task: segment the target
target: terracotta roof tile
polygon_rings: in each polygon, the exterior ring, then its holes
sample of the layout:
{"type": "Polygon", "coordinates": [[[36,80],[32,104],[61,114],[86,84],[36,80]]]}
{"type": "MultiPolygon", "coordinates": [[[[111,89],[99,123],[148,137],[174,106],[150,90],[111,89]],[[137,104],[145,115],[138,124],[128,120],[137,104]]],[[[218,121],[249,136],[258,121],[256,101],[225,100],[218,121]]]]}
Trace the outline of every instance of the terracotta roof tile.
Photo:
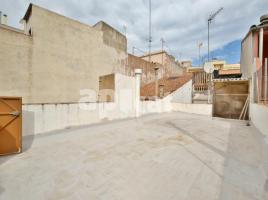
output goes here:
{"type": "MultiPolygon", "coordinates": [[[[165,96],[175,91],[186,83],[192,78],[192,74],[191,73],[187,73],[182,76],[169,77],[163,78],[158,80],[159,85],[163,85],[164,87],[164,92],[165,96]]],[[[151,83],[144,85],[141,89],[141,96],[146,97],[155,96],[155,82],[151,82],[151,83]]]]}

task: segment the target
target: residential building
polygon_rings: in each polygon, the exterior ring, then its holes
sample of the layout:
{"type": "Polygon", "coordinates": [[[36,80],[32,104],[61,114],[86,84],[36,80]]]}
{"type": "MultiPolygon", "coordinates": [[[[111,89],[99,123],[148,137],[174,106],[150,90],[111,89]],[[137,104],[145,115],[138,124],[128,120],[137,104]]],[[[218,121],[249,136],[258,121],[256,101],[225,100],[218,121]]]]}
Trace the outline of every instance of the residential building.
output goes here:
{"type": "Polygon", "coordinates": [[[183,74],[184,73],[184,69],[180,64],[175,58],[174,56],[170,55],[165,51],[155,51],[157,52],[152,52],[149,57],[149,54],[146,54],[140,57],[141,58],[147,61],[151,60],[149,61],[162,65],[163,70],[162,75],[163,77],[178,76],[183,74]]]}
{"type": "MultiPolygon", "coordinates": [[[[268,147],[268,131],[267,133],[268,127],[268,77],[267,75],[268,71],[268,67],[265,61],[268,57],[268,15],[263,15],[260,19],[260,24],[251,26],[248,32],[245,37],[242,41],[241,50],[241,67],[242,77],[249,80],[249,90],[250,96],[248,101],[249,103],[249,114],[250,120],[252,125],[256,126],[262,134],[260,136],[256,137],[260,144],[259,146],[262,150],[264,159],[268,157],[267,151],[268,147]]],[[[265,171],[268,176],[268,166],[265,162],[265,171]]]]}
{"type": "Polygon", "coordinates": [[[99,86],[99,77],[116,72],[120,72],[125,70],[127,58],[127,40],[125,36],[104,22],[99,22],[93,26],[90,26],[58,14],[33,4],[30,4],[26,13],[21,22],[24,24],[24,30],[17,29],[4,24],[0,24],[0,62],[1,66],[0,87],[0,92],[2,96],[21,96],[24,103],[55,103],[78,102],[81,96],[79,90],[86,89],[90,89],[96,93],[88,101],[97,101],[99,86]]]}
{"type": "Polygon", "coordinates": [[[141,58],[131,54],[128,54],[127,73],[130,75],[134,75],[134,70],[138,68],[141,69],[142,69],[141,84],[144,85],[151,82],[155,81],[156,77],[156,68],[159,68],[160,71],[157,78],[162,78],[164,74],[164,67],[160,64],[152,62],[149,62],[141,58]]]}
{"type": "Polygon", "coordinates": [[[251,93],[251,102],[260,103],[264,103],[268,102],[267,72],[267,66],[265,66],[265,61],[268,57],[268,15],[265,15],[260,18],[260,24],[251,26],[249,31],[245,37],[242,41],[241,50],[241,67],[242,77],[250,79],[251,93]]]}
{"type": "Polygon", "coordinates": [[[192,67],[192,61],[182,61],[181,60],[180,65],[182,68],[187,68],[185,69],[190,68],[192,67]]]}

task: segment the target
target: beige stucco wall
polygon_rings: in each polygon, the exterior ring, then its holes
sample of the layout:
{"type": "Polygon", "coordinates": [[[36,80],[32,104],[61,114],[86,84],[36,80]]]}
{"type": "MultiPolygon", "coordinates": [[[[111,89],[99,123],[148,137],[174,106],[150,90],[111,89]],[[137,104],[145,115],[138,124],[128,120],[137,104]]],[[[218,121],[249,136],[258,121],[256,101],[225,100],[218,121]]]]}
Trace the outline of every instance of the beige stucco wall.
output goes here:
{"type": "MultiPolygon", "coordinates": [[[[6,55],[0,57],[1,66],[5,63],[4,74],[13,74],[18,79],[14,79],[12,84],[6,81],[7,77],[0,76],[0,93],[9,96],[23,96],[23,103],[49,103],[78,102],[80,98],[80,90],[85,89],[92,89],[98,92],[99,84],[99,76],[110,74],[119,70],[124,67],[127,56],[126,51],[121,48],[117,49],[113,44],[115,42],[107,42],[108,38],[106,35],[104,43],[103,31],[57,14],[33,5],[32,8],[32,13],[26,27],[31,27],[33,34],[30,42],[27,36],[21,36],[21,39],[11,38],[12,32],[4,33],[4,30],[0,28],[1,39],[1,43],[8,39],[10,42],[4,46],[0,45],[0,51],[7,51],[6,55]],[[26,45],[19,40],[28,41],[26,45]],[[22,56],[14,52],[21,51],[22,56]],[[23,44],[26,48],[19,50],[23,44]],[[23,84],[19,83],[23,80],[23,84]]],[[[113,36],[110,40],[117,40],[113,36]]]]}
{"type": "Polygon", "coordinates": [[[248,78],[252,76],[252,70],[254,62],[253,57],[253,48],[252,33],[250,33],[246,39],[242,42],[241,49],[241,72],[243,77],[248,78]]]}
{"type": "MultiPolygon", "coordinates": [[[[183,67],[179,66],[181,65],[174,60],[176,59],[164,52],[164,53],[159,52],[161,53],[152,53],[151,56],[151,62],[157,63],[162,65],[164,66],[160,66],[164,69],[159,69],[162,71],[160,75],[160,76],[165,77],[182,75],[184,70],[183,71],[183,67]]],[[[141,57],[141,58],[147,61],[149,61],[149,55],[141,57]]]]}
{"type": "Polygon", "coordinates": [[[2,25],[0,28],[0,96],[22,96],[26,99],[29,99],[30,94],[30,90],[32,82],[32,73],[31,75],[32,69],[32,37],[24,35],[21,31],[10,28],[2,25]]]}
{"type": "Polygon", "coordinates": [[[158,74],[159,74],[158,78],[162,78],[164,73],[163,74],[163,69],[162,65],[153,63],[149,63],[149,62],[139,57],[132,55],[133,54],[128,54],[128,63],[127,67],[131,72],[132,75],[134,75],[134,70],[136,69],[140,69],[142,70],[141,81],[141,85],[144,85],[149,83],[155,81],[155,67],[159,67],[158,74]]]}

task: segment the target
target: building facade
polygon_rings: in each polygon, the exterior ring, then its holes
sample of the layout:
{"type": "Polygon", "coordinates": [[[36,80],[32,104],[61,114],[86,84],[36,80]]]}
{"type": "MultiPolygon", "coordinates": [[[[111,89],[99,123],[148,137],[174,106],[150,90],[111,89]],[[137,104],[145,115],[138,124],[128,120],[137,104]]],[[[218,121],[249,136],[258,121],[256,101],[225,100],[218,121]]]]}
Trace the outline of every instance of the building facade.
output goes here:
{"type": "Polygon", "coordinates": [[[268,59],[268,15],[265,15],[260,18],[260,24],[251,26],[249,31],[245,37],[242,41],[241,50],[241,67],[242,77],[250,79],[251,95],[251,102],[257,102],[264,103],[268,101],[268,86],[267,74],[268,68],[265,64],[265,59],[268,59]]]}
{"type": "Polygon", "coordinates": [[[63,103],[78,102],[80,98],[80,91],[83,89],[91,89],[97,94],[88,101],[96,101],[99,87],[99,76],[124,71],[127,60],[127,41],[126,37],[105,23],[101,21],[94,26],[90,26],[79,22],[32,4],[31,3],[22,21],[24,25],[24,30],[20,30],[3,24],[0,25],[0,63],[1,67],[0,86],[0,90],[1,96],[19,96],[23,97],[23,103],[27,104],[36,103],[63,103]]]}
{"type": "Polygon", "coordinates": [[[150,83],[156,80],[156,71],[154,70],[158,69],[158,73],[157,71],[158,76],[157,78],[159,79],[163,77],[164,73],[164,68],[161,64],[150,62],[147,61],[141,58],[131,54],[128,54],[128,63],[127,68],[131,71],[130,75],[132,75],[134,74],[134,70],[138,68],[143,70],[142,71],[141,81],[142,85],[144,85],[148,83],[150,83]]]}
{"type": "Polygon", "coordinates": [[[147,61],[152,60],[150,61],[161,65],[162,65],[163,70],[162,71],[163,74],[161,75],[162,77],[179,76],[183,74],[184,73],[184,69],[176,59],[171,55],[170,55],[165,51],[158,51],[150,54],[151,55],[147,54],[140,57],[141,58],[147,61]]]}

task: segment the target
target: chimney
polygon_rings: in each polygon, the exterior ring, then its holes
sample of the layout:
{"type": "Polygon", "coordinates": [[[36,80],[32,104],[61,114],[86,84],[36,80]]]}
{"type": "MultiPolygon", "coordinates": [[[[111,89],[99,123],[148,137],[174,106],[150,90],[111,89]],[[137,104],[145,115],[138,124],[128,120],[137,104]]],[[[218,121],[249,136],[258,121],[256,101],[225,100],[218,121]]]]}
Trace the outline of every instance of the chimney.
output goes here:
{"type": "Polygon", "coordinates": [[[21,28],[22,29],[23,29],[26,34],[26,21],[23,19],[20,20],[21,28]]]}
{"type": "Polygon", "coordinates": [[[4,13],[1,17],[1,24],[8,25],[8,16],[5,14],[4,13]]]}
{"type": "Polygon", "coordinates": [[[262,25],[267,24],[268,24],[268,14],[261,16],[260,21],[262,25]]]}

